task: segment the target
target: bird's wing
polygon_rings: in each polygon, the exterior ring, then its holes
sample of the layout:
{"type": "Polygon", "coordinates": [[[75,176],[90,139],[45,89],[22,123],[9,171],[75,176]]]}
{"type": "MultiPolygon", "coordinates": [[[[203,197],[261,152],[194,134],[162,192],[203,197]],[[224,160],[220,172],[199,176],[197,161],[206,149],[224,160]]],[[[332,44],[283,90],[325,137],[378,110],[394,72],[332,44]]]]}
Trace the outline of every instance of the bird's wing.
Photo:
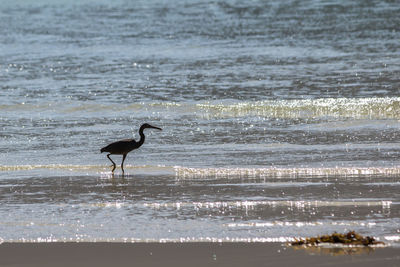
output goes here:
{"type": "Polygon", "coordinates": [[[115,142],[116,143],[120,142],[127,143],[132,142],[132,141],[136,143],[137,142],[133,139],[125,139],[115,142]]]}

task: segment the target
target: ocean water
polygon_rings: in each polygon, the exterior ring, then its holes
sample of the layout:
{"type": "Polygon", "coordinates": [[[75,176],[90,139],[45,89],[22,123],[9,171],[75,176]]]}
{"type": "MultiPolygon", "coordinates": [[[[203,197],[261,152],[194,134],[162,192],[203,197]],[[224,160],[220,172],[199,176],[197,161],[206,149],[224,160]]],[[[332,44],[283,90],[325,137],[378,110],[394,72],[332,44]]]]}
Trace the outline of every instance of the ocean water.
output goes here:
{"type": "MultiPolygon", "coordinates": [[[[116,0],[50,1],[2,0],[0,9],[0,242],[88,241],[147,242],[223,241],[279,242],[307,236],[355,230],[396,246],[400,245],[400,44],[400,4],[395,1],[276,1],[202,1],[198,0],[170,1],[155,0],[141,1],[116,0]],[[162,131],[147,129],[145,145],[127,156],[124,176],[119,167],[111,174],[110,162],[100,148],[118,139],[137,138],[140,125],[145,122],[161,127],[162,131]]],[[[118,165],[121,161],[121,156],[112,156],[118,165]]]]}

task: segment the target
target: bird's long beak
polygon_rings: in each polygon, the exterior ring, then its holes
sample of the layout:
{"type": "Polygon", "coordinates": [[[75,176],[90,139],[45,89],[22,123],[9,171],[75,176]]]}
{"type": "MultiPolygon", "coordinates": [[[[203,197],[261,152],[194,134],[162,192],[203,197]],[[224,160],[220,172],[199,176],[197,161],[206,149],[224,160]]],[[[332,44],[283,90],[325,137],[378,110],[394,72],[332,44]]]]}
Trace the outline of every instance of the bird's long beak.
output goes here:
{"type": "Polygon", "coordinates": [[[148,127],[160,130],[163,130],[161,128],[149,125],[151,126],[148,127]]]}

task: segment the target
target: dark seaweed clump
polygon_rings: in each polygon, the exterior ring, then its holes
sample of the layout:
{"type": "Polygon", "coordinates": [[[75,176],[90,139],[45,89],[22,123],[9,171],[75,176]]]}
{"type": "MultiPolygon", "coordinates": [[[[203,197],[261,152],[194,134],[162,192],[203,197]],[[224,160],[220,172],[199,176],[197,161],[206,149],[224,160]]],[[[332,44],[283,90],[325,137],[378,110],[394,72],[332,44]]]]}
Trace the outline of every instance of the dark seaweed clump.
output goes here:
{"type": "Polygon", "coordinates": [[[297,240],[291,243],[291,245],[317,245],[321,243],[331,243],[349,245],[362,245],[367,246],[371,245],[384,244],[383,242],[377,241],[373,237],[367,236],[365,237],[359,234],[354,231],[351,231],[346,234],[334,233],[330,235],[324,235],[316,237],[312,237],[304,239],[297,240]]]}

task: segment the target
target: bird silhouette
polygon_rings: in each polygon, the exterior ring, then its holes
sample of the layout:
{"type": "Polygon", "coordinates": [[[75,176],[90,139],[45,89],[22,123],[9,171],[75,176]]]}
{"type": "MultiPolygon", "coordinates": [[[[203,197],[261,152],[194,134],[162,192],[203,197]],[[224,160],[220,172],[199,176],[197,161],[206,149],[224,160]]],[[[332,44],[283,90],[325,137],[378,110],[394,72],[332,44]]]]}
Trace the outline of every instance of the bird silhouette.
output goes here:
{"type": "Polygon", "coordinates": [[[105,147],[101,148],[101,153],[105,152],[109,152],[109,154],[107,154],[108,159],[112,162],[113,166],[112,172],[114,172],[116,165],[114,161],[110,158],[110,155],[123,155],[123,157],[121,165],[122,172],[124,173],[123,165],[126,157],[128,153],[135,149],[137,149],[141,146],[142,146],[145,140],[145,136],[143,132],[145,128],[152,128],[160,130],[163,130],[160,128],[156,127],[146,123],[142,125],[141,126],[139,130],[140,139],[137,143],[134,139],[126,139],[114,142],[110,144],[105,147]]]}

